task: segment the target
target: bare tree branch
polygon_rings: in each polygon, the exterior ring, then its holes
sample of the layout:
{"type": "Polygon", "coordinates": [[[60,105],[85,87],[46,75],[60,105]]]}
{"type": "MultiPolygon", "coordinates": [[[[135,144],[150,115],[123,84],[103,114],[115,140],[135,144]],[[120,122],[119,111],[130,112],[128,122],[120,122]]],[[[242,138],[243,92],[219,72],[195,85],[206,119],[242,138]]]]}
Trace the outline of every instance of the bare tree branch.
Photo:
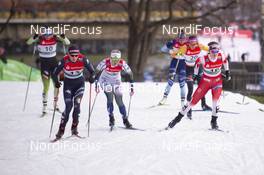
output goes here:
{"type": "Polygon", "coordinates": [[[123,8],[127,13],[128,11],[128,6],[126,5],[127,4],[119,1],[114,0],[110,0],[107,2],[111,2],[116,4],[123,8]]]}
{"type": "Polygon", "coordinates": [[[149,26],[149,27],[153,27],[159,25],[165,24],[170,21],[171,22],[176,22],[174,23],[178,22],[194,20],[200,19],[212,14],[213,14],[219,11],[224,10],[228,8],[237,3],[237,0],[233,0],[231,1],[225,5],[216,7],[211,9],[204,13],[200,15],[196,16],[184,17],[176,19],[169,19],[167,18],[166,20],[162,20],[155,22],[151,23],[149,26]]]}
{"type": "Polygon", "coordinates": [[[0,30],[0,34],[5,30],[11,19],[14,15],[15,14],[16,4],[15,0],[11,0],[11,6],[9,11],[9,15],[6,21],[3,25],[3,26],[0,30]]]}

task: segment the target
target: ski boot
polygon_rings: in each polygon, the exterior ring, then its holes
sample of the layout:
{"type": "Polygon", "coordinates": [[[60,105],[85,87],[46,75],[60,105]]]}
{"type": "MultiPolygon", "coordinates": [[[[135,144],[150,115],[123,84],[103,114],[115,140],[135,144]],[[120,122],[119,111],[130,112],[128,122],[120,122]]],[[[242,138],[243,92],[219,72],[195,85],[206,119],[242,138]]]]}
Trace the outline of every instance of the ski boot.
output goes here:
{"type": "Polygon", "coordinates": [[[127,118],[123,118],[123,124],[124,124],[126,128],[132,128],[132,124],[129,122],[127,118]]]}
{"type": "Polygon", "coordinates": [[[178,116],[175,117],[168,125],[169,128],[173,128],[177,123],[181,121],[181,120],[184,115],[182,115],[179,111],[178,116]]]}
{"type": "Polygon", "coordinates": [[[191,120],[192,120],[192,109],[190,109],[187,113],[187,117],[191,120]]]}
{"type": "Polygon", "coordinates": [[[78,127],[78,122],[74,123],[73,121],[71,128],[71,131],[72,135],[77,135],[78,137],[78,132],[77,125],[78,127]]]}
{"type": "Polygon", "coordinates": [[[58,131],[56,135],[56,140],[62,139],[60,138],[63,136],[65,129],[65,128],[66,127],[60,126],[58,131]]]}
{"type": "Polygon", "coordinates": [[[109,117],[109,125],[110,127],[114,127],[115,124],[115,120],[113,114],[110,114],[109,117]]]}
{"type": "Polygon", "coordinates": [[[164,105],[165,104],[167,100],[167,96],[163,96],[162,100],[157,104],[160,105],[164,105]]]}
{"type": "Polygon", "coordinates": [[[217,124],[217,116],[212,116],[211,123],[211,128],[214,129],[218,129],[219,128],[217,124]]]}

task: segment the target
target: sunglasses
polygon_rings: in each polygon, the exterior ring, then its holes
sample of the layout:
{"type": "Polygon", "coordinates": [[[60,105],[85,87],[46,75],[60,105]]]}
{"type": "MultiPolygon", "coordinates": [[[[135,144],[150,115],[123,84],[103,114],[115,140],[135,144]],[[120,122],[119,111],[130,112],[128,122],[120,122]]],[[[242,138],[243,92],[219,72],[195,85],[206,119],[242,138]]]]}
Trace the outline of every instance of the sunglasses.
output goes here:
{"type": "Polygon", "coordinates": [[[69,55],[72,57],[78,57],[78,55],[69,55]]]}
{"type": "Polygon", "coordinates": [[[210,53],[216,54],[220,51],[217,49],[214,49],[210,50],[210,53]]]}

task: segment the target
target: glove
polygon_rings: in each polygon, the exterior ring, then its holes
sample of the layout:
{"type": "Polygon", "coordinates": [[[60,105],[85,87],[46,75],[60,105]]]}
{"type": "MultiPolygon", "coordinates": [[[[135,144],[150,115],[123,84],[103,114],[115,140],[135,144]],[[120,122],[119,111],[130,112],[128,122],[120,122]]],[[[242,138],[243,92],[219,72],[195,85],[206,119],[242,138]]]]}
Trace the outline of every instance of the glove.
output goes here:
{"type": "Polygon", "coordinates": [[[33,39],[39,38],[37,37],[40,35],[36,34],[33,36],[33,39]]]}
{"type": "Polygon", "coordinates": [[[198,75],[194,74],[193,76],[193,80],[195,83],[196,79],[197,81],[199,77],[198,76],[198,75]]]}
{"type": "Polygon", "coordinates": [[[61,34],[60,37],[64,39],[65,39],[65,34],[61,34]]]}
{"type": "Polygon", "coordinates": [[[61,86],[61,82],[57,81],[56,83],[55,81],[55,86],[56,88],[60,88],[61,86]]]}
{"type": "Polygon", "coordinates": [[[228,70],[226,71],[225,72],[225,80],[227,81],[231,80],[230,73],[230,71],[228,70]]]}
{"type": "Polygon", "coordinates": [[[130,85],[130,96],[133,96],[134,94],[134,90],[132,82],[130,85]]]}
{"type": "Polygon", "coordinates": [[[95,89],[96,93],[99,93],[100,91],[99,84],[98,86],[98,81],[96,79],[95,84],[95,89]]]}
{"type": "Polygon", "coordinates": [[[172,49],[173,47],[173,40],[169,41],[166,43],[166,45],[168,49],[172,49]]]}
{"type": "Polygon", "coordinates": [[[93,76],[90,76],[88,80],[91,84],[95,82],[95,75],[91,75],[93,76]]]}

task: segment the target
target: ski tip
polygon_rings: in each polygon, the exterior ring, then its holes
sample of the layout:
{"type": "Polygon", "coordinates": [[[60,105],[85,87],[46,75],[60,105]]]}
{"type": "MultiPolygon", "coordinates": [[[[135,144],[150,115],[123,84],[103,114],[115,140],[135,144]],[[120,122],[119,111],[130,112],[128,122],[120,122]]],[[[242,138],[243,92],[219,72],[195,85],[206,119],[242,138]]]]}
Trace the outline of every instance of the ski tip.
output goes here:
{"type": "Polygon", "coordinates": [[[209,128],[208,130],[211,131],[215,131],[228,133],[230,132],[228,130],[216,129],[209,128]]]}
{"type": "Polygon", "coordinates": [[[147,130],[143,129],[132,127],[128,128],[120,126],[117,127],[120,128],[130,130],[134,130],[141,131],[145,131],[147,130]]]}
{"type": "Polygon", "coordinates": [[[159,132],[166,131],[170,129],[170,127],[168,126],[164,128],[163,128],[157,131],[159,132]]]}

